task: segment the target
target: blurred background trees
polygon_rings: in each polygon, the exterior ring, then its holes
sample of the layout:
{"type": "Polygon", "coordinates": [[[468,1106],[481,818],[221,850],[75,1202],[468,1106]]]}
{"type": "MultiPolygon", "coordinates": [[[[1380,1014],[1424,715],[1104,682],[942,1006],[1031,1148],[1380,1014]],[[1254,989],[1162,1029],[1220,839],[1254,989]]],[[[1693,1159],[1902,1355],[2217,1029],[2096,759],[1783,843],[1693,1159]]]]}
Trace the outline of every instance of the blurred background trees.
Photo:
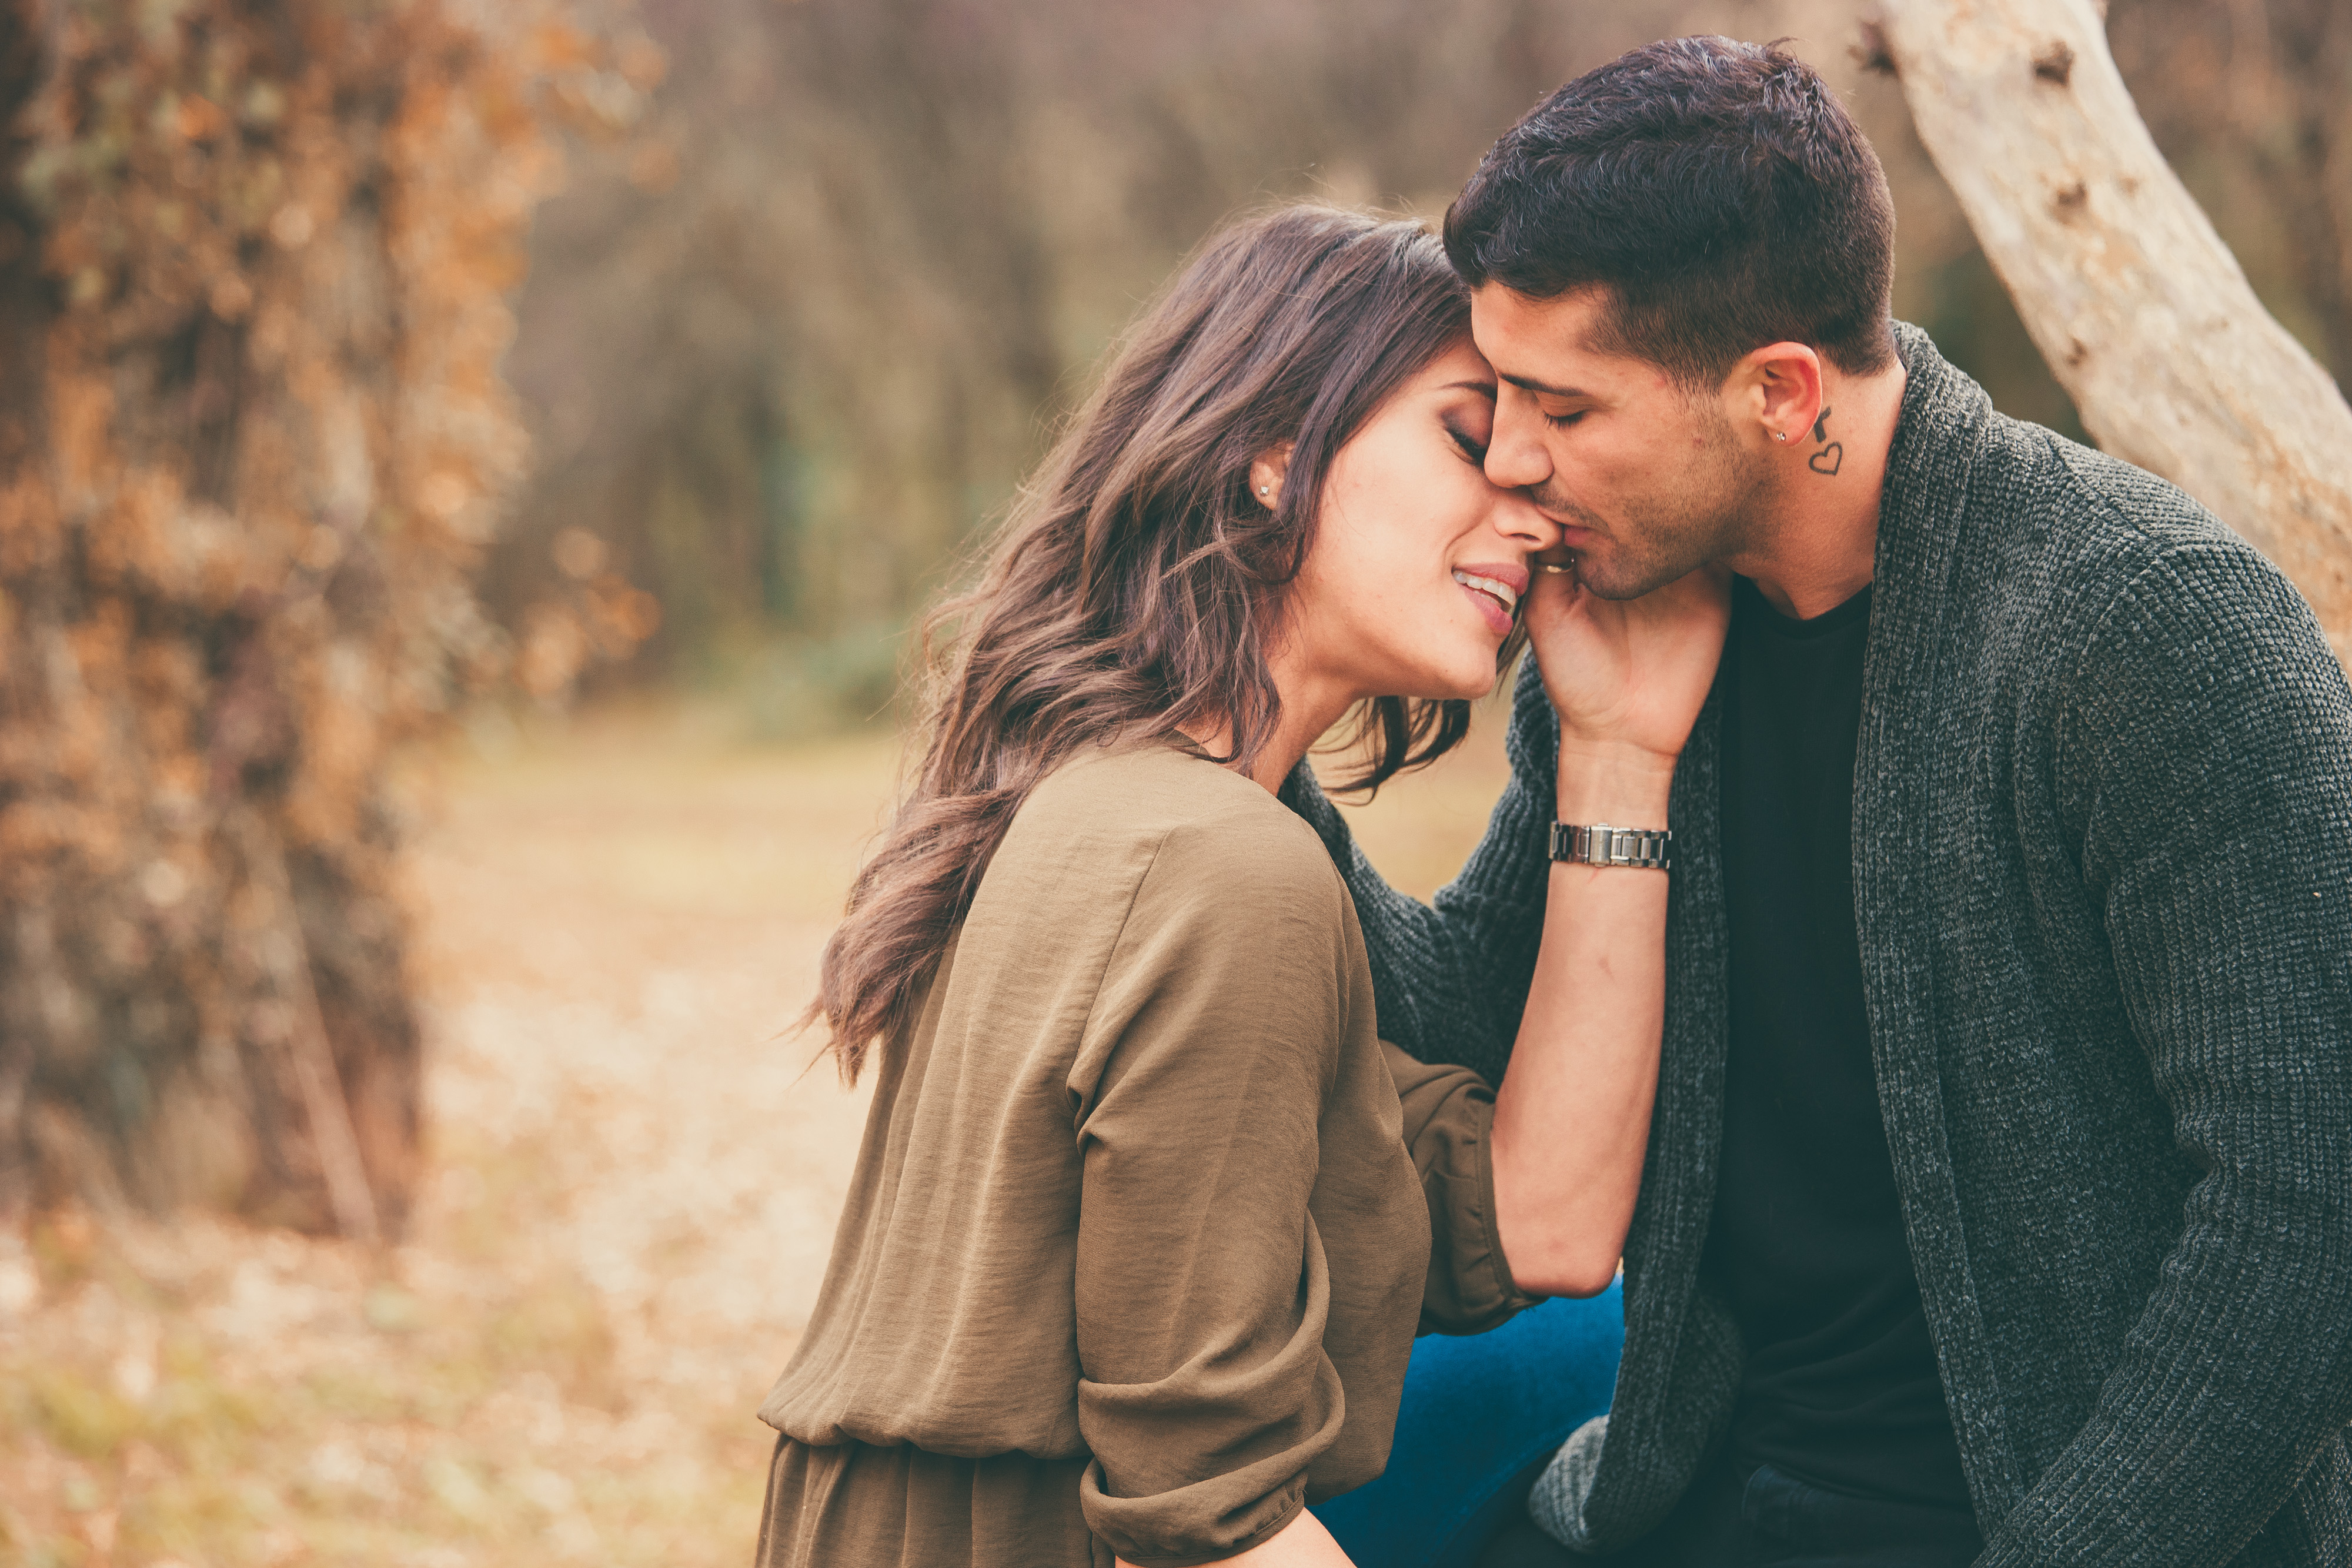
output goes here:
{"type": "Polygon", "coordinates": [[[470,17],[427,0],[162,0],[134,5],[9,0],[0,7],[0,87],[9,128],[0,193],[0,1214],[60,1196],[205,1202],[368,1239],[398,1227],[418,1159],[419,1052],[386,765],[392,749],[498,671],[502,639],[478,613],[471,580],[525,456],[524,433],[499,373],[532,206],[553,173],[540,89],[596,69],[584,39],[530,5],[470,17]]]}
{"type": "Polygon", "coordinates": [[[2099,448],[2179,485],[2284,570],[2343,656],[2352,653],[2352,413],[2335,378],[2257,297],[2242,265],[2154,141],[2114,59],[2100,0],[1881,0],[1865,30],[1867,55],[1900,80],[1914,130],[1958,200],[2029,333],[2099,448]]]}
{"type": "MultiPolygon", "coordinates": [[[[710,693],[743,733],[791,737],[886,713],[908,620],[1003,507],[1108,341],[1186,251],[1235,209],[1296,194],[1437,214],[1487,143],[1549,88],[1646,38],[1696,30],[1790,39],[1846,93],[1887,162],[1901,218],[1896,304],[2013,413],[2080,431],[1911,129],[1898,85],[1860,57],[1857,0],[0,0],[0,1208],[64,1186],[207,1199],[356,1235],[397,1226],[417,1153],[417,1051],[386,763],[398,741],[514,695],[553,709],[598,692],[710,693]]],[[[2148,124],[2276,314],[2341,381],[2352,372],[2352,8],[2339,0],[2112,0],[2105,26],[2148,124]]]]}
{"type": "MultiPolygon", "coordinates": [[[[1761,39],[1783,35],[1846,91],[1889,166],[1901,217],[1897,307],[1990,388],[2004,411],[2081,432],[1910,128],[1898,85],[1854,58],[1862,7],[1846,0],[1038,0],[1014,8],[965,0],[646,0],[615,17],[668,72],[641,122],[574,152],[569,187],[541,211],[509,372],[526,404],[538,457],[516,516],[493,547],[486,601],[521,648],[527,685],[557,702],[574,685],[681,682],[725,690],[754,729],[779,734],[875,713],[887,702],[898,632],[1009,492],[1118,325],[1219,217],[1256,201],[1307,193],[1437,214],[1486,145],[1549,88],[1647,37],[1706,29],[1761,39]]],[[[2113,0],[2107,21],[2119,62],[2160,143],[2245,264],[2265,302],[2341,378],[2352,372],[2352,297],[2343,238],[2352,216],[2352,159],[2338,154],[2352,106],[2352,23],[2341,0],[2113,0]]]]}

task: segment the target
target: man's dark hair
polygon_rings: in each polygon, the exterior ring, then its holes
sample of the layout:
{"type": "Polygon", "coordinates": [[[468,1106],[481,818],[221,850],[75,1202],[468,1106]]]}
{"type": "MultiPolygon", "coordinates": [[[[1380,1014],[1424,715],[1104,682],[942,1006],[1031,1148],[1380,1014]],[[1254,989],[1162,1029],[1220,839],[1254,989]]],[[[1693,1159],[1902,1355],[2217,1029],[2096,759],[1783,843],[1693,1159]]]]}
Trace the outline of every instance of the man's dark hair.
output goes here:
{"type": "Polygon", "coordinates": [[[1491,282],[1539,300],[1597,287],[1611,302],[1599,348],[1654,362],[1687,384],[1717,386],[1742,355],[1774,340],[1807,343],[1847,373],[1872,374],[1892,363],[1893,203],[1881,164],[1859,129],[1816,71],[1780,47],[1703,36],[1650,43],[1557,89],[1490,149],[1445,217],[1444,238],[1452,264],[1473,289],[1491,282]]]}

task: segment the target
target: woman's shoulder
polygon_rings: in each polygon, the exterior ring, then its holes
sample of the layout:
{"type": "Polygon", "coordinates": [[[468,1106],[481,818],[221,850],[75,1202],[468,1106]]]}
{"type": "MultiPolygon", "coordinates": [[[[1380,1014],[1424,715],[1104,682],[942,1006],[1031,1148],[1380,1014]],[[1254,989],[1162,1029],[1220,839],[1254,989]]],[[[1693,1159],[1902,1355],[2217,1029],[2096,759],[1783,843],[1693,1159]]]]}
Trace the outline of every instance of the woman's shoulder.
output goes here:
{"type": "Polygon", "coordinates": [[[956,973],[984,975],[992,997],[1018,976],[1023,985],[1110,985],[1131,999],[1150,994],[1168,977],[1239,974],[1301,977],[1348,965],[1360,947],[1344,884],[1312,830],[1259,786],[1215,764],[1166,748],[1089,752],[1060,768],[1031,791],[986,869],[961,929],[956,973]]]}
{"type": "Polygon", "coordinates": [[[1057,861],[1069,847],[1083,843],[1112,861],[1141,855],[1155,881],[1200,879],[1258,893],[1341,893],[1338,873],[1313,829],[1269,792],[1227,768],[1163,745],[1091,749],[1066,762],[1037,785],[1018,812],[999,857],[1013,856],[1008,870],[1037,853],[1057,861]]]}

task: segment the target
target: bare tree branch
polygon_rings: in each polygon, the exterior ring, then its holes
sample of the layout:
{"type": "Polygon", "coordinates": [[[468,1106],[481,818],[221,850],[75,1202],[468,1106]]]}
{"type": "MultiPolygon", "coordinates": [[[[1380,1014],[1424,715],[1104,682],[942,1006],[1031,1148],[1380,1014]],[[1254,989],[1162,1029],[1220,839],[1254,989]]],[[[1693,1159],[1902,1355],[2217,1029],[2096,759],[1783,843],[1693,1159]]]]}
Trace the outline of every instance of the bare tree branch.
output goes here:
{"type": "Polygon", "coordinates": [[[2352,413],[2333,381],[2259,303],[2236,260],[2156,148],[2116,69],[2092,0],[1885,0],[1868,48],[1897,72],[1921,139],[1949,183],[2039,348],[2103,449],[2178,483],[2281,565],[2314,606],[2341,657],[2352,653],[2352,413]]]}

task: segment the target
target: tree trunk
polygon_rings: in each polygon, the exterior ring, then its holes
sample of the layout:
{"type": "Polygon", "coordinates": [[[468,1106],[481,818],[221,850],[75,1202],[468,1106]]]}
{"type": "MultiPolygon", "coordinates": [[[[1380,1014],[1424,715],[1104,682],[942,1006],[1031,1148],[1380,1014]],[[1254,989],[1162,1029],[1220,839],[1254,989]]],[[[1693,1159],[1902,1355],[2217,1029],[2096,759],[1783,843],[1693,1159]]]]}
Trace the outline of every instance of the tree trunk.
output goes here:
{"type": "Polygon", "coordinates": [[[2074,399],[2085,428],[2105,450],[2176,482],[2279,563],[2311,602],[2342,657],[2352,653],[2352,413],[2332,380],[2258,302],[2235,259],[2155,147],[2115,66],[2092,0],[1885,0],[1864,51],[1898,74],[1919,135],[1952,189],[2053,373],[2074,399]]]}
{"type": "Polygon", "coordinates": [[[469,598],[468,573],[521,451],[496,368],[527,219],[545,167],[527,68],[425,0],[195,0],[168,7],[0,2],[0,1215],[66,1196],[163,1206],[194,1199],[367,1240],[398,1229],[418,1161],[420,1065],[384,760],[497,653],[469,598]]]}

